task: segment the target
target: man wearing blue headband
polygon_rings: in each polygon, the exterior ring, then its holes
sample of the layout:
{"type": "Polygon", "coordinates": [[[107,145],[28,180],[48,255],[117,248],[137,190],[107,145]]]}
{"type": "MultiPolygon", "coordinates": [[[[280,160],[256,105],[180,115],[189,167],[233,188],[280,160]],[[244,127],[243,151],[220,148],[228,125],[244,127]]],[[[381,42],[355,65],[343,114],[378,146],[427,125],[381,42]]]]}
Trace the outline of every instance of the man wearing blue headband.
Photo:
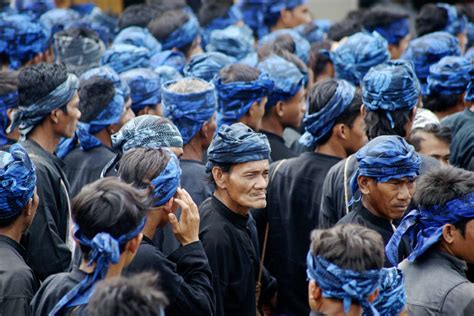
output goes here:
{"type": "Polygon", "coordinates": [[[199,215],[198,208],[188,193],[183,189],[179,189],[181,174],[178,158],[170,151],[166,149],[137,148],[127,152],[121,160],[118,175],[124,181],[132,184],[139,189],[147,189],[154,202],[147,215],[147,222],[144,228],[144,236],[136,256],[126,271],[130,273],[137,273],[149,270],[156,271],[160,277],[159,287],[164,291],[170,303],[166,309],[166,315],[190,315],[195,314],[210,315],[214,313],[215,306],[214,293],[212,287],[210,267],[202,244],[199,240],[199,215]],[[162,230],[166,226],[171,226],[174,236],[181,246],[168,256],[161,251],[159,246],[153,245],[153,240],[158,230],[162,230]],[[182,208],[179,223],[176,213],[178,207],[182,208]]]}
{"type": "Polygon", "coordinates": [[[121,78],[125,80],[129,86],[131,91],[132,109],[136,116],[145,115],[145,114],[163,116],[163,113],[161,103],[161,85],[163,81],[159,74],[152,70],[144,68],[137,68],[125,72],[121,74],[121,78]]]}
{"type": "Polygon", "coordinates": [[[207,254],[213,274],[213,285],[216,297],[216,315],[220,316],[229,315],[256,315],[256,294],[257,294],[263,303],[274,297],[276,284],[274,280],[266,273],[265,269],[259,269],[259,260],[260,254],[255,223],[249,214],[250,208],[262,208],[266,206],[266,189],[268,182],[268,168],[270,153],[270,147],[266,136],[255,132],[240,122],[229,126],[225,125],[221,127],[215,136],[208,150],[208,161],[205,169],[211,176],[216,188],[213,195],[202,203],[200,207],[201,221],[200,236],[207,254]],[[256,284],[261,282],[261,293],[256,293],[256,284]]]}
{"type": "Polygon", "coordinates": [[[467,264],[474,264],[474,174],[464,170],[450,167],[436,170],[420,178],[414,198],[417,207],[404,217],[386,248],[386,253],[392,264],[398,261],[397,249],[402,239],[409,239],[411,246],[411,252],[406,260],[399,265],[404,274],[407,293],[408,313],[412,315],[474,315],[474,286],[466,277],[467,264]]]}
{"type": "Polygon", "coordinates": [[[378,289],[382,280],[382,269],[384,261],[383,243],[379,234],[372,230],[356,225],[339,225],[333,228],[325,230],[314,230],[311,234],[311,245],[307,254],[306,261],[307,275],[309,282],[308,288],[309,304],[312,311],[319,315],[366,315],[375,316],[379,315],[373,304],[378,294],[378,289]]]}
{"type": "Polygon", "coordinates": [[[150,57],[155,54],[161,51],[161,45],[147,29],[143,27],[135,26],[129,26],[118,33],[113,42],[113,45],[118,44],[129,44],[138,47],[144,47],[148,49],[150,57]]]}
{"type": "Polygon", "coordinates": [[[71,272],[60,273],[50,277],[42,285],[30,304],[33,315],[48,315],[52,316],[70,314],[73,310],[80,313],[84,313],[97,281],[108,279],[121,275],[122,271],[133,259],[139,247],[143,236],[142,231],[146,222],[146,213],[152,204],[147,193],[138,190],[116,178],[104,178],[85,186],[72,202],[72,215],[74,219],[74,239],[84,255],[80,266],[74,266],[71,272]]]}
{"type": "Polygon", "coordinates": [[[183,72],[186,77],[193,77],[202,79],[207,81],[211,81],[220,70],[227,65],[235,63],[237,61],[232,57],[231,57],[219,52],[207,52],[193,56],[185,66],[183,72]]]}
{"type": "Polygon", "coordinates": [[[206,46],[206,51],[216,51],[231,56],[244,63],[257,57],[255,50],[255,40],[250,29],[246,25],[240,26],[232,25],[227,28],[211,32],[209,40],[206,46]]]}
{"type": "Polygon", "coordinates": [[[311,21],[311,17],[309,7],[306,0],[272,0],[266,2],[265,9],[265,24],[269,32],[281,29],[293,28],[301,24],[309,23],[311,21]]]}
{"type": "Polygon", "coordinates": [[[0,167],[1,171],[0,180],[2,187],[0,191],[0,281],[4,286],[0,297],[2,301],[0,312],[6,315],[30,315],[29,304],[38,288],[39,283],[31,268],[24,261],[25,250],[20,244],[21,237],[33,221],[39,202],[36,192],[36,177],[35,166],[21,145],[15,143],[8,152],[0,151],[0,167]]]}
{"type": "Polygon", "coordinates": [[[143,47],[139,47],[129,44],[115,44],[105,51],[100,60],[100,66],[108,66],[118,73],[120,74],[128,70],[136,68],[147,68],[150,64],[150,52],[147,48],[143,47]]]}
{"type": "Polygon", "coordinates": [[[19,134],[17,129],[13,130],[11,133],[7,133],[6,130],[8,126],[13,112],[18,106],[18,72],[0,72],[0,146],[4,146],[8,144],[12,144],[16,142],[19,138],[19,134]]]}
{"type": "MultiPolygon", "coordinates": [[[[206,46],[209,42],[210,34],[215,30],[223,30],[230,26],[236,26],[241,27],[243,23],[242,19],[243,19],[242,13],[236,4],[231,1],[209,0],[202,3],[201,7],[199,8],[198,17],[200,25],[202,30],[203,42],[206,46]]],[[[251,37],[253,32],[249,29],[251,37]]]]}

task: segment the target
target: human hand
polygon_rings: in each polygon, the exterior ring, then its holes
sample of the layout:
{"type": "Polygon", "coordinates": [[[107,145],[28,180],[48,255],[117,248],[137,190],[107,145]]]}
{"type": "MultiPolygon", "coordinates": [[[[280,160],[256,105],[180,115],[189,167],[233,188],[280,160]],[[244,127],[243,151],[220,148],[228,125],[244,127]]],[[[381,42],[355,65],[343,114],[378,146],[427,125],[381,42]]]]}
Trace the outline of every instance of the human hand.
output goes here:
{"type": "Polygon", "coordinates": [[[172,213],[168,214],[169,220],[172,226],[172,230],[175,236],[180,243],[184,246],[191,243],[199,240],[199,230],[200,218],[198,208],[194,202],[189,194],[185,189],[178,188],[177,193],[177,197],[174,198],[174,203],[182,210],[179,222],[176,215],[172,213]]]}

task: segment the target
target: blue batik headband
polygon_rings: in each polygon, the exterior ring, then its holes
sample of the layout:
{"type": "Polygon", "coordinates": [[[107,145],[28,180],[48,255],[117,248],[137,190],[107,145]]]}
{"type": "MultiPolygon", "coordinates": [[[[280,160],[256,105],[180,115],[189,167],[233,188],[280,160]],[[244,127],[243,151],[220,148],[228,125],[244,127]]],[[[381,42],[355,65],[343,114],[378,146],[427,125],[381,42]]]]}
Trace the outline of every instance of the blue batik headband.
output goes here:
{"type": "Polygon", "coordinates": [[[399,45],[400,41],[408,35],[410,31],[410,23],[408,17],[403,19],[396,20],[389,24],[376,27],[370,31],[375,31],[387,40],[388,44],[395,45],[399,45]]]}
{"type": "MultiPolygon", "coordinates": [[[[382,280],[376,300],[373,303],[373,305],[380,315],[389,316],[398,316],[404,310],[406,303],[406,299],[407,299],[404,285],[404,281],[402,271],[394,267],[390,268],[384,268],[381,270],[382,280]]],[[[364,316],[368,314],[363,313],[364,316]]]]}
{"type": "Polygon", "coordinates": [[[105,51],[100,60],[100,64],[103,66],[109,66],[119,74],[128,70],[136,68],[147,68],[150,64],[150,57],[149,50],[144,47],[138,47],[128,44],[116,44],[105,51]]]}
{"type": "Polygon", "coordinates": [[[199,34],[199,24],[195,16],[191,14],[188,14],[189,18],[183,25],[179,27],[170,34],[168,36],[162,43],[162,48],[165,50],[169,50],[173,48],[181,48],[187,45],[192,43],[199,34]]]}
{"type": "Polygon", "coordinates": [[[463,57],[452,56],[448,56],[443,58],[438,62],[430,67],[430,73],[427,79],[428,85],[428,94],[435,93],[446,95],[460,94],[466,91],[466,89],[471,80],[473,72],[473,66],[470,60],[463,57]]]}
{"type": "Polygon", "coordinates": [[[148,29],[136,26],[131,26],[122,30],[115,38],[112,45],[123,44],[129,44],[138,47],[144,47],[148,49],[150,57],[155,54],[161,51],[161,45],[156,39],[148,30],[148,29]]]}
{"type": "Polygon", "coordinates": [[[465,31],[467,23],[467,18],[463,15],[459,15],[456,7],[445,3],[438,3],[437,6],[438,7],[443,9],[447,11],[448,20],[447,24],[444,30],[445,31],[455,36],[460,33],[462,33],[465,31]]]}
{"type": "Polygon", "coordinates": [[[153,188],[153,195],[155,199],[154,206],[157,207],[161,206],[165,204],[176,194],[177,190],[180,185],[180,181],[182,172],[179,165],[179,161],[175,154],[170,151],[165,149],[169,156],[169,160],[164,170],[151,181],[153,188]]]}

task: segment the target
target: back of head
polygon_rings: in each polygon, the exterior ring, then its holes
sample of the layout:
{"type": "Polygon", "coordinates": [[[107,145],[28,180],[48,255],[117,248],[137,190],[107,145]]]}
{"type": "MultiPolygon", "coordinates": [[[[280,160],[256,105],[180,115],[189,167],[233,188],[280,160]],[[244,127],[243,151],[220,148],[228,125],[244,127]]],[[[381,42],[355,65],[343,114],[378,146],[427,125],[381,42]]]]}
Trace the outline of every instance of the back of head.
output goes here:
{"type": "Polygon", "coordinates": [[[171,10],[165,12],[151,20],[148,25],[148,28],[155,38],[161,43],[166,40],[171,33],[180,27],[189,20],[189,16],[185,11],[181,10],[171,10]]]}
{"type": "Polygon", "coordinates": [[[107,106],[111,102],[115,95],[115,88],[113,82],[107,79],[98,76],[94,76],[89,79],[82,81],[78,90],[80,103],[79,104],[79,108],[81,112],[81,121],[87,123],[95,119],[107,106]]]}
{"type": "Polygon", "coordinates": [[[437,139],[443,142],[449,146],[451,142],[451,128],[444,126],[442,126],[438,123],[429,123],[422,127],[417,128],[412,130],[409,140],[410,144],[414,146],[416,151],[421,151],[421,143],[423,140],[423,134],[431,134],[437,139]]]}
{"type": "Polygon", "coordinates": [[[232,64],[226,66],[219,71],[219,76],[224,84],[232,82],[250,82],[256,80],[259,76],[261,72],[257,69],[243,64],[232,64]]]}
{"type": "Polygon", "coordinates": [[[426,34],[444,30],[448,22],[448,14],[446,10],[440,7],[435,4],[428,3],[423,6],[417,16],[415,22],[415,26],[416,32],[418,36],[422,36],[426,34]]]}
{"type": "Polygon", "coordinates": [[[232,57],[226,55],[219,52],[208,52],[194,55],[186,65],[184,69],[184,75],[187,77],[196,77],[207,81],[211,81],[218,72],[225,66],[234,63],[236,60],[232,57]]]}
{"type": "Polygon", "coordinates": [[[208,0],[204,1],[199,11],[198,18],[201,26],[205,27],[209,24],[215,19],[225,16],[230,8],[233,4],[232,0],[208,0]]]}
{"type": "Polygon", "coordinates": [[[391,7],[376,6],[372,8],[364,13],[362,20],[363,27],[370,32],[376,31],[384,37],[390,45],[399,45],[400,41],[409,34],[410,30],[409,15],[406,13],[391,7]]]}
{"type": "Polygon", "coordinates": [[[118,22],[119,29],[121,30],[130,26],[135,26],[146,27],[151,20],[157,15],[161,13],[155,6],[144,4],[135,4],[137,5],[132,5],[126,8],[124,12],[122,13],[118,22]]]}
{"type": "Polygon", "coordinates": [[[339,41],[345,37],[351,36],[356,33],[362,31],[362,26],[359,20],[351,19],[346,18],[340,22],[333,24],[329,29],[327,36],[328,39],[334,41],[339,41]]]}

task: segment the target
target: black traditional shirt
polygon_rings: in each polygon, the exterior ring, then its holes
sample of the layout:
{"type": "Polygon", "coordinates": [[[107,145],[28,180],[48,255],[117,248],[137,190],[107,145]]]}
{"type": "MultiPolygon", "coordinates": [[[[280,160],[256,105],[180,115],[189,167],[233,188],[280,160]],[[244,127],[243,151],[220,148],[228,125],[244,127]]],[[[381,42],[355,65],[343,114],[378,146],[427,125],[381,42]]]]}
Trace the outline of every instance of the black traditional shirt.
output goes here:
{"type": "Polygon", "coordinates": [[[284,140],[281,136],[274,134],[270,132],[261,130],[260,132],[266,135],[268,139],[270,145],[271,151],[270,155],[273,162],[284,159],[287,159],[292,158],[297,156],[297,154],[295,153],[285,145],[285,141],[284,140]]]}

